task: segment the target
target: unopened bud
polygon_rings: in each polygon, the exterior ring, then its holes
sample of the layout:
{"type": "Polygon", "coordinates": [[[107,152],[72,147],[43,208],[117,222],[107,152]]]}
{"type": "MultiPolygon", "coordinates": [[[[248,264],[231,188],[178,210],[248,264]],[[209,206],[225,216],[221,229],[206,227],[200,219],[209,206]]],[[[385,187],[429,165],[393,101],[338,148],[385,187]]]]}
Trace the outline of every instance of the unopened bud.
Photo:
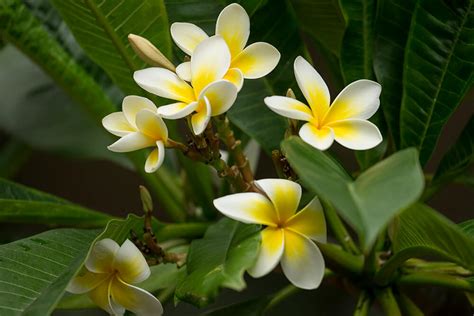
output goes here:
{"type": "Polygon", "coordinates": [[[150,65],[155,66],[163,67],[168,69],[174,72],[176,67],[166,58],[164,54],[147,39],[137,35],[129,34],[128,39],[133,49],[140,58],[144,61],[150,65]]]}
{"type": "Polygon", "coordinates": [[[149,192],[146,187],[142,186],[139,186],[141,201],[142,201],[143,209],[145,213],[149,213],[151,212],[153,208],[153,204],[151,196],[149,192]]]}
{"type": "Polygon", "coordinates": [[[290,87],[287,91],[286,96],[290,98],[296,99],[296,97],[292,89],[290,87]]]}

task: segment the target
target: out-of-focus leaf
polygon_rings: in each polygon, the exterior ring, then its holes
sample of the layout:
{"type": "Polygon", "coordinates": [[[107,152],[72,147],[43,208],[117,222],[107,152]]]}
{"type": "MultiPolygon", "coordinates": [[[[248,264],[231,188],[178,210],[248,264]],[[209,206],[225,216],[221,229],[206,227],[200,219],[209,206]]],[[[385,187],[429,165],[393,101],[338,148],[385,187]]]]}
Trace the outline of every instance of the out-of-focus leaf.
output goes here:
{"type": "Polygon", "coordinates": [[[345,220],[349,222],[358,233],[365,251],[369,248],[380,230],[385,227],[396,214],[416,201],[422,193],[424,182],[423,173],[419,165],[417,152],[414,148],[401,151],[380,162],[364,172],[354,181],[348,176],[344,169],[325,153],[315,149],[295,136],[281,143],[283,150],[288,160],[304,185],[310,190],[333,203],[345,220]]]}
{"type": "Polygon", "coordinates": [[[234,221],[230,219],[224,218],[209,228],[203,239],[193,241],[189,250],[186,269],[186,275],[180,284],[178,284],[175,295],[181,300],[186,301],[200,307],[205,306],[214,300],[220,287],[230,288],[236,290],[241,290],[246,286],[243,277],[245,270],[252,266],[257,257],[260,241],[259,227],[255,225],[247,225],[234,221]]]}
{"type": "Polygon", "coordinates": [[[30,147],[19,141],[12,139],[3,145],[0,149],[0,177],[8,178],[14,175],[28,159],[30,157],[31,149],[30,147]]]}
{"type": "Polygon", "coordinates": [[[459,226],[462,230],[465,233],[473,238],[474,238],[474,219],[472,219],[463,222],[459,224],[459,226]]]}
{"type": "Polygon", "coordinates": [[[474,82],[474,6],[471,0],[448,1],[438,0],[422,0],[417,3],[414,11],[405,53],[403,80],[403,94],[401,106],[400,123],[401,148],[416,146],[420,152],[420,160],[423,165],[429,160],[445,123],[460,103],[466,93],[472,86],[474,82]]]}
{"type": "Polygon", "coordinates": [[[53,225],[61,225],[83,227],[102,227],[114,217],[109,215],[88,209],[52,195],[0,178],[0,222],[19,223],[27,223],[53,225]]]}
{"type": "Polygon", "coordinates": [[[238,303],[233,304],[202,314],[202,316],[239,316],[243,315],[248,316],[260,316],[264,315],[264,312],[268,305],[271,300],[271,296],[265,296],[263,297],[254,299],[238,303]]]}

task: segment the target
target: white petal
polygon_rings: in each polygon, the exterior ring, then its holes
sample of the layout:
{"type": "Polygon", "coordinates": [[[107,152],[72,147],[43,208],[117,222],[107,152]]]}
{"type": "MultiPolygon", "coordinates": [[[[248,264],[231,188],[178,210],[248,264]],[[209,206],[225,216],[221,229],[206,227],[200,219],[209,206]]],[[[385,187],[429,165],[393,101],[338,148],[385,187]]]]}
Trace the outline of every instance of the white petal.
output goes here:
{"type": "Polygon", "coordinates": [[[321,129],[316,128],[312,123],[306,123],[301,127],[299,131],[299,135],[303,141],[316,148],[320,150],[325,150],[329,148],[332,144],[334,140],[334,134],[331,128],[325,127],[321,129]]]}
{"type": "Polygon", "coordinates": [[[289,218],[294,215],[298,207],[301,197],[301,186],[295,182],[283,179],[263,179],[255,182],[257,186],[261,188],[271,200],[279,217],[280,223],[284,223],[289,218]]]}
{"type": "Polygon", "coordinates": [[[192,115],[191,120],[193,131],[195,135],[199,135],[204,132],[210,120],[211,116],[211,107],[208,99],[205,96],[199,99],[199,103],[196,109],[196,113],[192,115]]]}
{"type": "Polygon", "coordinates": [[[123,282],[120,278],[115,278],[112,282],[111,293],[113,300],[128,310],[129,310],[138,316],[147,316],[156,315],[158,316],[163,314],[163,308],[158,299],[148,292],[142,289],[123,282]]]}
{"type": "Polygon", "coordinates": [[[165,154],[165,150],[164,143],[161,141],[156,141],[157,146],[148,156],[145,165],[145,171],[148,173],[152,173],[156,171],[162,164],[164,160],[165,154]]]}
{"type": "Polygon", "coordinates": [[[101,308],[106,311],[111,315],[123,315],[125,311],[124,308],[116,304],[111,297],[111,293],[112,279],[114,278],[109,278],[91,291],[89,292],[89,296],[93,302],[101,308]]]}
{"type": "Polygon", "coordinates": [[[368,119],[378,110],[380,102],[379,98],[381,91],[381,86],[376,82],[369,80],[358,80],[345,87],[336,98],[331,106],[324,119],[324,124],[328,124],[336,121],[350,119],[368,119]]]}
{"type": "Polygon", "coordinates": [[[131,241],[126,239],[116,254],[114,263],[114,267],[118,272],[121,279],[128,283],[138,283],[143,281],[147,279],[150,275],[150,269],[143,255],[137,247],[131,241]]]}
{"type": "Polygon", "coordinates": [[[117,136],[124,136],[131,132],[136,131],[135,127],[129,124],[123,112],[116,112],[108,115],[102,119],[102,124],[106,130],[113,134],[117,136]]]}
{"type": "Polygon", "coordinates": [[[278,50],[270,44],[262,42],[258,42],[252,44],[247,47],[238,55],[232,60],[231,66],[234,68],[239,68],[242,72],[245,79],[257,79],[265,76],[275,68],[279,61],[281,56],[278,50]]]}
{"type": "Polygon", "coordinates": [[[350,120],[339,121],[329,124],[330,128],[333,130],[336,141],[343,146],[355,150],[365,150],[370,149],[378,145],[383,139],[381,134],[377,126],[367,120],[349,119],[350,120]]]}
{"type": "Polygon", "coordinates": [[[191,62],[187,61],[189,62],[184,62],[180,64],[176,67],[176,72],[179,77],[183,80],[188,81],[186,82],[191,82],[192,77],[191,74],[191,62]]]}
{"type": "Polygon", "coordinates": [[[167,119],[177,119],[185,117],[194,112],[198,105],[198,102],[194,102],[187,104],[188,103],[177,102],[179,103],[175,103],[159,107],[158,109],[158,113],[163,117],[167,119]]]}
{"type": "Polygon", "coordinates": [[[193,88],[187,83],[181,79],[173,72],[167,69],[154,67],[136,71],[135,71],[133,76],[135,81],[140,87],[149,92],[164,98],[181,101],[187,103],[195,101],[195,98],[193,88]]]}
{"type": "Polygon", "coordinates": [[[225,113],[234,103],[237,97],[238,90],[236,86],[230,82],[226,80],[221,80],[212,83],[207,86],[204,90],[202,90],[200,98],[205,96],[209,102],[211,110],[211,116],[216,116],[225,113]]]}
{"type": "Polygon", "coordinates": [[[327,237],[326,223],[325,221],[324,212],[319,200],[316,196],[311,202],[307,204],[304,208],[289,219],[285,225],[285,229],[286,228],[305,236],[309,238],[322,243],[326,243],[327,237]]]}
{"type": "Polygon", "coordinates": [[[209,84],[217,80],[222,79],[229,69],[231,59],[229,50],[223,38],[219,36],[213,36],[200,43],[196,48],[191,59],[192,85],[196,95],[199,95],[202,90],[209,84]]]}
{"type": "Polygon", "coordinates": [[[295,60],[294,65],[295,76],[299,87],[313,111],[315,117],[321,122],[329,107],[330,101],[330,94],[327,85],[319,74],[313,67],[313,66],[302,57],[298,56],[295,60]]]}
{"type": "Polygon", "coordinates": [[[208,35],[200,28],[194,24],[188,23],[175,22],[171,26],[171,35],[174,41],[179,48],[188,55],[191,57],[197,45],[204,40],[208,38],[208,35]]]}
{"type": "Polygon", "coordinates": [[[250,35],[250,20],[248,15],[243,7],[236,3],[233,3],[224,8],[221,13],[220,13],[216,23],[216,34],[222,36],[226,42],[233,57],[240,53],[244,48],[250,35]]]}
{"type": "Polygon", "coordinates": [[[131,95],[125,97],[122,102],[122,109],[125,116],[130,125],[137,129],[136,122],[136,116],[139,111],[146,109],[153,112],[157,111],[155,104],[150,100],[146,98],[138,96],[131,95]]]}
{"type": "Polygon", "coordinates": [[[86,269],[82,269],[80,273],[72,279],[68,285],[66,290],[71,293],[80,294],[88,292],[95,288],[109,277],[109,273],[95,273],[91,272],[86,269]]]}
{"type": "Polygon", "coordinates": [[[243,85],[244,79],[242,72],[237,68],[230,68],[224,76],[224,78],[222,78],[231,82],[236,86],[238,91],[240,91],[243,85]]]}
{"type": "Polygon", "coordinates": [[[96,273],[106,273],[111,271],[116,252],[119,250],[119,245],[112,239],[107,238],[99,241],[94,244],[88,257],[85,263],[86,268],[90,271],[96,273]]]}
{"type": "Polygon", "coordinates": [[[270,227],[268,227],[261,231],[261,244],[259,252],[256,263],[249,270],[248,268],[248,273],[252,276],[256,278],[261,277],[267,274],[273,270],[278,264],[282,256],[284,249],[285,245],[284,238],[284,233],[283,229],[270,227]]]}
{"type": "Polygon", "coordinates": [[[295,99],[287,97],[281,96],[271,96],[264,99],[265,104],[273,111],[280,115],[293,119],[307,121],[313,120],[313,116],[310,108],[303,103],[295,99]]]}
{"type": "Polygon", "coordinates": [[[163,120],[156,111],[152,112],[148,110],[141,110],[136,117],[136,124],[140,132],[145,135],[155,140],[161,140],[166,141],[168,137],[168,131],[166,126],[163,120]]]}
{"type": "Polygon", "coordinates": [[[223,214],[228,217],[241,222],[250,224],[250,223],[267,225],[270,226],[275,226],[278,222],[277,214],[271,202],[266,197],[261,194],[252,192],[248,192],[246,193],[238,193],[225,196],[214,200],[214,206],[223,214]]]}
{"type": "Polygon", "coordinates": [[[318,287],[323,279],[325,267],[323,256],[317,246],[309,239],[291,231],[285,229],[285,247],[283,255],[281,259],[281,265],[284,273],[291,283],[297,287],[304,289],[314,289],[318,287]]]}
{"type": "Polygon", "coordinates": [[[108,149],[114,152],[128,152],[137,150],[149,147],[154,145],[156,141],[153,139],[139,132],[134,132],[124,136],[114,143],[108,146],[108,149]]]}

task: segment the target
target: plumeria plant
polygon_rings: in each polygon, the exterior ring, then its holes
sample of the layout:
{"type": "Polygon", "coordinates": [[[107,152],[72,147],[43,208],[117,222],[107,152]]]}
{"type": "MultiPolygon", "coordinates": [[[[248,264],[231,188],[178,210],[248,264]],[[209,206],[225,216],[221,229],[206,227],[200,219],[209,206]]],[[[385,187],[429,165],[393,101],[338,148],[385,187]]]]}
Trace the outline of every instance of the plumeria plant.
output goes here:
{"type": "Polygon", "coordinates": [[[456,223],[448,219],[450,208],[435,211],[436,200],[445,184],[456,183],[472,187],[473,179],[469,172],[474,155],[472,106],[461,105],[456,124],[459,134],[450,136],[448,121],[474,84],[474,8],[472,1],[414,0],[375,0],[327,2],[290,0],[228,2],[224,1],[102,0],[0,0],[0,59],[5,100],[1,102],[0,127],[11,137],[0,157],[0,219],[6,223],[51,225],[40,234],[0,244],[0,315],[48,315],[59,309],[66,316],[70,310],[97,308],[111,315],[286,315],[285,306],[301,315],[315,313],[374,315],[470,314],[474,305],[474,221],[468,216],[456,223]],[[127,217],[96,211],[11,181],[33,148],[84,157],[109,160],[136,173],[144,183],[127,197],[116,192],[128,182],[106,180],[106,187],[86,183],[101,192],[113,191],[114,200],[130,199],[141,200],[142,210],[127,210],[127,217]],[[439,140],[449,139],[449,149],[437,144],[439,140]],[[446,124],[449,134],[441,133],[446,124]]]}

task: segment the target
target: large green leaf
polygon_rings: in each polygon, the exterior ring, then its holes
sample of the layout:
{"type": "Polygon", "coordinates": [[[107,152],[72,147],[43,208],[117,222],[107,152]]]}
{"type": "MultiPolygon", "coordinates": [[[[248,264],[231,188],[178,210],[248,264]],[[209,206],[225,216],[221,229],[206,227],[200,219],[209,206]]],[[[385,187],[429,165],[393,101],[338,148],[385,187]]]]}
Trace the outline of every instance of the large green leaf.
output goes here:
{"type": "Polygon", "coordinates": [[[210,227],[206,233],[203,239],[193,241],[189,250],[187,262],[187,273],[184,279],[177,287],[175,295],[180,299],[191,303],[197,306],[202,307],[213,301],[217,294],[220,287],[230,288],[236,290],[241,290],[246,286],[243,277],[245,270],[252,266],[257,257],[258,250],[260,242],[259,228],[255,225],[247,225],[225,218],[210,227]]]}
{"type": "Polygon", "coordinates": [[[474,82],[474,6],[471,0],[450,1],[436,0],[420,0],[414,11],[405,53],[403,81],[403,92],[400,121],[401,148],[415,146],[420,150],[420,160],[424,165],[431,156],[443,127],[474,82]]]}
{"type": "Polygon", "coordinates": [[[86,256],[90,244],[97,235],[97,230],[58,229],[49,231],[24,239],[0,246],[0,314],[5,316],[16,315],[36,315],[41,316],[50,314],[61,297],[69,281],[80,268],[86,256]]]}
{"type": "Polygon", "coordinates": [[[459,224],[459,226],[465,234],[466,234],[474,238],[474,219],[472,219],[463,222],[459,224]]]}
{"type": "Polygon", "coordinates": [[[82,226],[93,227],[103,227],[107,222],[113,218],[109,215],[88,209],[52,195],[38,191],[10,181],[0,178],[0,222],[19,223],[28,223],[52,225],[82,226]]]}
{"type": "Polygon", "coordinates": [[[399,212],[417,200],[422,192],[424,184],[424,177],[418,161],[418,156],[415,149],[409,149],[401,151],[393,155],[365,171],[354,181],[345,172],[336,162],[325,153],[315,149],[296,137],[284,141],[282,147],[287,158],[305,186],[310,190],[333,203],[342,215],[354,228],[358,233],[362,246],[367,250],[374,240],[381,229],[399,212]]]}

